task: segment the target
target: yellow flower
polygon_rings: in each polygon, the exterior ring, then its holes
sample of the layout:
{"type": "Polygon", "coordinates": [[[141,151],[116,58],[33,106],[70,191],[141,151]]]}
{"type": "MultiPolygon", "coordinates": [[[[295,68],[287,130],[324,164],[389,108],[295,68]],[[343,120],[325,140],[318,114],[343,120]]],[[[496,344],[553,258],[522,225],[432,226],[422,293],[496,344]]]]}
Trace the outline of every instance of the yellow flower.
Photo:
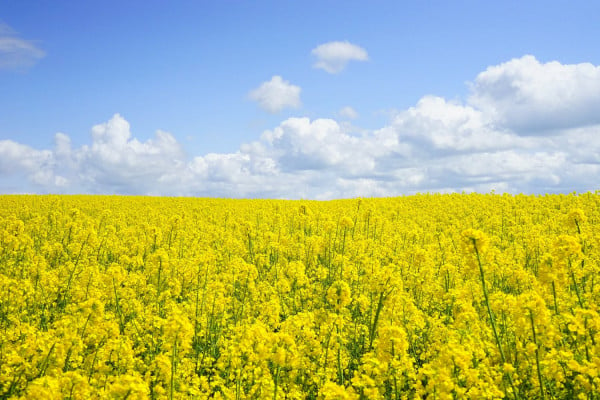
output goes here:
{"type": "Polygon", "coordinates": [[[318,399],[323,400],[350,400],[359,399],[358,395],[354,392],[352,388],[346,388],[328,380],[319,391],[318,399]]]}
{"type": "Polygon", "coordinates": [[[342,229],[351,229],[354,225],[354,224],[351,218],[347,216],[345,216],[341,218],[339,224],[342,229]]]}
{"type": "Polygon", "coordinates": [[[556,258],[560,260],[566,260],[572,257],[579,256],[581,253],[581,245],[578,239],[572,236],[568,235],[559,235],[554,244],[554,251],[553,253],[556,258]]]}
{"type": "Polygon", "coordinates": [[[327,291],[327,301],[335,310],[339,311],[350,303],[351,299],[351,290],[348,284],[344,281],[337,280],[339,281],[335,281],[327,291]]]}
{"type": "Polygon", "coordinates": [[[489,239],[487,235],[483,232],[479,230],[473,229],[467,229],[462,231],[461,235],[463,239],[463,245],[466,252],[472,252],[476,248],[479,253],[483,253],[489,245],[489,239]]]}
{"type": "Polygon", "coordinates": [[[508,363],[504,363],[502,367],[503,371],[508,374],[510,374],[514,372],[515,370],[514,366],[512,364],[508,363]]]}
{"type": "Polygon", "coordinates": [[[582,209],[578,208],[571,210],[568,214],[568,223],[570,227],[576,228],[579,232],[581,228],[581,225],[587,221],[587,216],[586,218],[585,213],[582,209]]]}

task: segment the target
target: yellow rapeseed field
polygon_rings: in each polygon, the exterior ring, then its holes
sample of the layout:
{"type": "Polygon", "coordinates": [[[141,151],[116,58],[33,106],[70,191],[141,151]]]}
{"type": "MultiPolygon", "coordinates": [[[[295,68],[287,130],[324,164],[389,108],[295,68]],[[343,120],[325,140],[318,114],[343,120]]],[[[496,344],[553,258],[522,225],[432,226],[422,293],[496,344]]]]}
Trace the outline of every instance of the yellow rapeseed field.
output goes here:
{"type": "Polygon", "coordinates": [[[0,399],[438,399],[536,399],[600,399],[600,230],[600,194],[561,195],[420,195],[396,198],[339,200],[329,202],[96,196],[0,196],[0,399]]]}

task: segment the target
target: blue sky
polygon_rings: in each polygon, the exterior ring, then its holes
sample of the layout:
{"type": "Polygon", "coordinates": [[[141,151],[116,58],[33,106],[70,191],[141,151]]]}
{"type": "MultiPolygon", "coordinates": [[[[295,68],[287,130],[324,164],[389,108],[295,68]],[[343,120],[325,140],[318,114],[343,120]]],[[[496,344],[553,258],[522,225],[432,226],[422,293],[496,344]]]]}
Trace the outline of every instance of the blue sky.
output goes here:
{"type": "Polygon", "coordinates": [[[290,1],[152,1],[54,2],[25,0],[0,2],[0,193],[107,193],[244,197],[325,198],[396,195],[427,191],[571,192],[597,189],[600,158],[600,49],[600,6],[597,2],[557,1],[504,2],[290,1]]]}

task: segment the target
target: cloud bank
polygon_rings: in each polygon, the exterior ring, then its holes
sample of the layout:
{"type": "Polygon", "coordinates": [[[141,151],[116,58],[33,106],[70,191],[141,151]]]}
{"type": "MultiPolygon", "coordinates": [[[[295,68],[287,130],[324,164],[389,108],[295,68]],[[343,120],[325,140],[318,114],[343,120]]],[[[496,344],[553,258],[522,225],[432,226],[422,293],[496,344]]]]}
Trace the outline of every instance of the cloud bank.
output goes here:
{"type": "Polygon", "coordinates": [[[91,129],[91,143],[74,149],[68,135],[57,132],[53,149],[37,149],[9,140],[0,140],[0,192],[103,193],[236,197],[296,198],[322,199],[363,196],[389,196],[422,192],[481,191],[543,193],[597,190],[600,173],[600,120],[597,112],[600,101],[600,67],[589,64],[564,65],[557,62],[541,63],[530,55],[488,68],[474,79],[469,97],[464,102],[452,101],[437,96],[424,96],[412,107],[399,111],[380,129],[359,132],[348,123],[331,119],[287,118],[252,142],[241,145],[237,152],[190,156],[170,133],[158,131],[152,139],[142,142],[131,135],[129,123],[118,114],[91,129]]]}

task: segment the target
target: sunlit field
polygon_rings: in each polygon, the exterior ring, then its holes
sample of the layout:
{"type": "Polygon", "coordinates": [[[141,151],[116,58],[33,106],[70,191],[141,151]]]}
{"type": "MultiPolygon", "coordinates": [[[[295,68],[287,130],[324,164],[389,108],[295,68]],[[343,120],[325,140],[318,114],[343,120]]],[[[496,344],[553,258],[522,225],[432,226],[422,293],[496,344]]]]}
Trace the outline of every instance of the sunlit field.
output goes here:
{"type": "Polygon", "coordinates": [[[425,195],[380,199],[355,199],[324,202],[99,196],[0,196],[0,398],[55,399],[419,399],[505,398],[512,399],[600,399],[600,315],[600,195],[586,194],[536,196],[484,195],[425,195]]]}

